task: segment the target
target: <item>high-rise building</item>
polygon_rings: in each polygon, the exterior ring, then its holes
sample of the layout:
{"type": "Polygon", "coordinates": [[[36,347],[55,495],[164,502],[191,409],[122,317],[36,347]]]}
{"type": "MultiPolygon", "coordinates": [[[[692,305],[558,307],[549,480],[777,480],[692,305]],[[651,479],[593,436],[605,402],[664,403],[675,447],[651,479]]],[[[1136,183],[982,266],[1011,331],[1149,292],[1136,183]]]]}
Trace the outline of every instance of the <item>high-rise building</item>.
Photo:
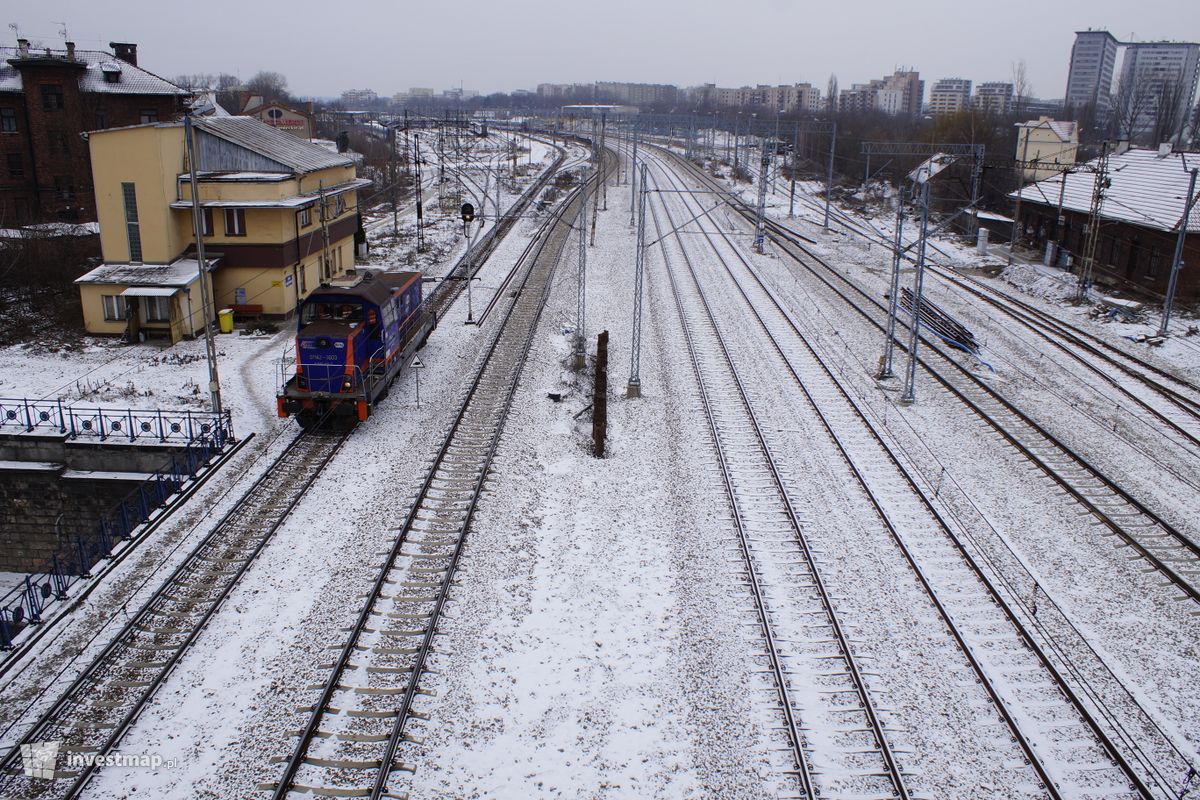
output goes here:
{"type": "Polygon", "coordinates": [[[972,80],[957,78],[945,78],[936,82],[931,90],[929,108],[930,112],[935,115],[948,115],[957,113],[969,107],[972,87],[972,80]]]}
{"type": "Polygon", "coordinates": [[[1200,43],[1148,42],[1129,44],[1122,64],[1118,100],[1123,106],[1119,115],[1123,126],[1128,129],[1120,132],[1130,138],[1157,133],[1162,138],[1171,138],[1182,130],[1195,99],[1197,81],[1200,76],[1200,43]],[[1174,108],[1166,108],[1163,103],[1170,103],[1174,108]]]}
{"type": "Polygon", "coordinates": [[[924,81],[920,80],[918,71],[898,70],[893,75],[880,79],[873,80],[866,84],[854,84],[850,89],[841,91],[839,95],[839,107],[841,111],[859,111],[876,110],[893,115],[904,114],[915,115],[921,113],[924,93],[924,81]]]}
{"type": "Polygon", "coordinates": [[[1005,115],[1011,113],[1013,109],[1014,91],[1014,84],[1007,82],[986,82],[978,85],[973,101],[975,108],[984,113],[998,115],[1005,115]]]}
{"type": "Polygon", "coordinates": [[[1088,106],[1103,110],[1108,108],[1119,43],[1108,31],[1079,31],[1072,49],[1065,103],[1068,109],[1078,109],[1088,106]]]}

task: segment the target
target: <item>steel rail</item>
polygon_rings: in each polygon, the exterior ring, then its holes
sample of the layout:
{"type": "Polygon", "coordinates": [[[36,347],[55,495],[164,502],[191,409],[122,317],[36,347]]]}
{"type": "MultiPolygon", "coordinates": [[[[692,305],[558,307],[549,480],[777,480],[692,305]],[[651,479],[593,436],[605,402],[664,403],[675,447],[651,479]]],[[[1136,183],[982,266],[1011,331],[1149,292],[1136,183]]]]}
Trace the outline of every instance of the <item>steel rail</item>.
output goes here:
{"type": "MultiPolygon", "coordinates": [[[[395,754],[404,736],[404,728],[411,716],[425,662],[431,650],[438,620],[448,594],[475,509],[495,451],[552,283],[551,279],[566,238],[565,232],[559,240],[559,251],[552,254],[540,297],[530,301],[534,305],[521,308],[520,297],[509,306],[500,322],[452,424],[422,483],[384,563],[315,703],[278,780],[261,788],[270,789],[277,800],[298,791],[324,793],[350,792],[373,798],[383,797],[395,768],[395,754]],[[433,608],[418,646],[400,704],[393,713],[391,730],[387,737],[382,757],[378,759],[377,774],[369,789],[350,789],[298,786],[296,780],[354,655],[361,637],[375,613],[376,602],[382,597],[389,577],[406,544],[443,465],[457,443],[457,436],[471,411],[507,332],[518,313],[531,315],[529,327],[514,351],[503,354],[516,358],[498,402],[499,417],[492,421],[492,432],[485,450],[479,454],[479,466],[464,509],[458,536],[432,602],[433,608]]],[[[560,226],[566,222],[569,209],[578,201],[578,190],[567,196],[554,216],[558,223],[545,237],[522,280],[523,289],[560,226]]]]}
{"type": "MultiPolygon", "coordinates": [[[[762,428],[719,329],[687,250],[680,239],[678,245],[694,283],[706,318],[737,392],[765,464],[770,473],[785,513],[804,558],[852,682],[896,796],[908,799],[909,794],[862,675],[834,608],[830,594],[818,569],[815,557],[808,545],[776,464],[766,443],[762,428]]],[[[693,367],[717,453],[749,577],[774,677],[777,683],[799,776],[808,798],[820,797],[820,792],[804,753],[800,725],[792,711],[780,654],[771,630],[765,595],[759,583],[746,532],[738,513],[739,503],[732,476],[722,445],[719,430],[698,361],[697,350],[674,276],[668,265],[667,272],[691,358],[693,367]]],[[[661,237],[662,231],[656,208],[650,205],[656,230],[661,237]]],[[[675,227],[664,202],[662,208],[670,227],[675,227]]]]}
{"type": "MultiPolygon", "coordinates": [[[[1136,790],[1145,797],[1152,797],[1150,790],[1081,702],[1077,695],[970,553],[963,542],[883,437],[828,364],[797,325],[789,312],[724,232],[717,230],[790,329],[796,340],[803,344],[830,383],[862,421],[872,440],[888,459],[927,512],[931,516],[1020,638],[1034,653],[1055,684],[1073,706],[1136,790]]],[[[1035,749],[1036,745],[1022,730],[1006,706],[978,658],[960,631],[908,545],[892,521],[843,441],[786,354],[777,336],[771,330],[738,278],[722,258],[722,263],[738,291],[840,453],[934,605],[996,707],[1048,792],[1055,797],[1062,796],[1035,749]]]]}
{"type": "MultiPolygon", "coordinates": [[[[135,693],[134,701],[114,723],[106,721],[92,727],[112,731],[92,747],[99,756],[111,751],[180,661],[260,553],[348,437],[350,432],[332,435],[304,431],[296,437],[170,575],[83,672],[20,740],[23,745],[57,738],[51,733],[65,728],[70,714],[91,709],[88,700],[99,696],[96,684],[135,693]],[[235,557],[213,556],[237,564],[236,570],[215,570],[224,579],[215,596],[204,597],[199,603],[203,610],[184,632],[174,628],[170,635],[185,633],[183,640],[170,646],[170,656],[163,662],[120,664],[121,657],[141,647],[135,641],[141,634],[159,635],[168,629],[147,621],[162,614],[161,604],[178,600],[173,594],[188,587],[187,578],[202,575],[212,580],[214,568],[205,566],[212,551],[236,553],[235,557]],[[286,491],[284,508],[271,514],[267,526],[254,524],[239,537],[236,530],[240,521],[259,523],[264,507],[286,491]],[[106,684],[103,676],[122,670],[155,670],[150,680],[117,680],[106,684]],[[299,454],[308,469],[297,476],[283,475],[283,464],[299,454]],[[289,477],[300,477],[300,484],[285,484],[289,477]],[[265,492],[266,496],[255,505],[252,497],[265,492]],[[285,481],[284,485],[272,486],[277,477],[285,481]],[[250,545],[239,554],[239,545],[250,545]]],[[[95,771],[95,763],[67,776],[73,780],[60,794],[58,780],[26,786],[35,790],[33,796],[77,797],[95,771]]],[[[0,764],[0,791],[12,793],[2,786],[19,773],[20,746],[12,748],[0,764]]],[[[74,730],[86,733],[88,723],[79,721],[74,730]]],[[[186,602],[197,603],[197,597],[189,596],[186,602]]],[[[179,612],[171,612],[172,619],[179,620],[179,612]]]]}
{"type": "MultiPolygon", "coordinates": [[[[1184,576],[1167,561],[1175,554],[1167,551],[1162,557],[1151,549],[1160,546],[1140,541],[1097,503],[1030,446],[1021,441],[1018,436],[940,371],[933,368],[926,355],[919,356],[919,363],[942,385],[1090,512],[1112,532],[1124,541],[1190,599],[1200,604],[1200,545],[1164,519],[1083,457],[1022,411],[1011,401],[923,336],[926,347],[924,352],[935,354],[1020,424],[1028,427],[1031,432],[1106,487],[1110,493],[1158,527],[1170,538],[1170,548],[1185,551],[1197,576],[1194,581],[1184,576]]],[[[826,275],[812,268],[814,262],[881,311],[887,311],[881,303],[806,247],[785,229],[770,225],[772,238],[783,246],[783,250],[844,299],[851,308],[882,333],[885,327],[833,284],[826,275]]],[[[702,173],[698,173],[699,179],[708,180],[702,173]]],[[[897,346],[907,349],[902,341],[897,346]]]]}

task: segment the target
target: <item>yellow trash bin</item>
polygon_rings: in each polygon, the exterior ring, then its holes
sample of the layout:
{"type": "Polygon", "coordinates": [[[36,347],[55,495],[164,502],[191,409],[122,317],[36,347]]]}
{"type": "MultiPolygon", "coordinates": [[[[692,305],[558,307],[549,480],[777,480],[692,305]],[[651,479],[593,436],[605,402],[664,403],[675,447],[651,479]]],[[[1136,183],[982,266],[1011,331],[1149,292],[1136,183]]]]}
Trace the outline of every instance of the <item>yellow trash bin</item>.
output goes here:
{"type": "Polygon", "coordinates": [[[234,329],[234,313],[233,309],[223,309],[218,312],[219,322],[219,329],[221,333],[232,333],[234,329]]]}

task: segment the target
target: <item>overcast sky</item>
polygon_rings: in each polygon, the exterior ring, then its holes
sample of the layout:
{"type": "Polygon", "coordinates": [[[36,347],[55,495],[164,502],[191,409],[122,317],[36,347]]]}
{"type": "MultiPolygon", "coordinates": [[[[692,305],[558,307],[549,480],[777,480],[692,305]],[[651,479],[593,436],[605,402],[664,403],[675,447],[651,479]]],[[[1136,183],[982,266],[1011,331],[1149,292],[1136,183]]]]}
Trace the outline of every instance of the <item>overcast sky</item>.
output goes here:
{"type": "MultiPolygon", "coordinates": [[[[229,72],[247,78],[261,69],[282,72],[296,95],[333,96],[348,88],[369,88],[385,96],[416,85],[440,89],[457,86],[489,92],[535,87],[540,82],[638,81],[686,86],[709,82],[725,85],[810,82],[824,90],[831,72],[843,88],[908,67],[917,69],[929,87],[941,77],[964,77],[976,81],[1011,80],[1013,62],[1024,60],[1034,96],[1062,98],[1074,31],[1090,27],[1110,30],[1118,39],[1200,41],[1200,3],[1195,0],[1085,0],[1077,2],[943,2],[939,0],[803,2],[799,0],[609,0],[587,3],[544,0],[362,0],[318,3],[307,0],[211,0],[202,4],[139,0],[40,0],[10,4],[5,22],[17,24],[22,37],[61,48],[63,23],[78,46],[104,49],[111,40],[138,43],[140,65],[162,75],[229,72]]],[[[7,45],[16,43],[10,27],[7,45]]]]}

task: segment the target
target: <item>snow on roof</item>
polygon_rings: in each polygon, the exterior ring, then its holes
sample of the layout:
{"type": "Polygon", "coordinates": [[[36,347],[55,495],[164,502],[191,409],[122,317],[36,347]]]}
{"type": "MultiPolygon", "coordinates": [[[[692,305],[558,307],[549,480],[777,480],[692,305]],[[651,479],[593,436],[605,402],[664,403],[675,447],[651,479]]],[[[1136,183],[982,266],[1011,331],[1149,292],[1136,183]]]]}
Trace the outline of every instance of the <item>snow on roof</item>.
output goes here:
{"type": "Polygon", "coordinates": [[[1039,120],[1026,122],[1019,125],[1020,128],[1033,129],[1043,128],[1052,132],[1062,143],[1072,143],[1077,124],[1073,121],[1061,121],[1043,117],[1039,120]]]}
{"type": "Polygon", "coordinates": [[[227,117],[210,117],[196,120],[195,125],[197,129],[275,161],[296,172],[309,172],[337,166],[353,166],[353,160],[343,155],[330,152],[288,133],[280,131],[252,117],[231,116],[227,117]]]}
{"type": "MultiPolygon", "coordinates": [[[[142,68],[117,59],[111,52],[76,49],[74,53],[74,63],[84,68],[78,82],[80,90],[86,92],[115,94],[173,95],[186,97],[190,92],[142,68]],[[120,72],[119,80],[113,83],[107,82],[103,72],[107,72],[120,72]]],[[[24,90],[20,71],[9,62],[22,59],[17,48],[0,46],[0,92],[19,92],[24,90]]],[[[51,50],[47,57],[46,51],[30,50],[26,58],[31,61],[51,59],[68,63],[66,50],[51,50]]]]}
{"type": "MultiPolygon", "coordinates": [[[[1105,192],[1100,214],[1103,219],[1126,222],[1168,232],[1178,231],[1185,207],[1185,200],[1190,178],[1188,169],[1200,167],[1200,153],[1171,153],[1162,157],[1157,150],[1131,149],[1122,154],[1109,156],[1108,173],[1111,185],[1105,192]]],[[[1089,169],[1066,173],[1064,190],[1062,173],[1024,187],[1019,191],[1022,201],[1057,207],[1061,190],[1065,209],[1082,213],[1090,213],[1096,173],[1089,169]]],[[[1189,233],[1200,232],[1200,204],[1193,208],[1187,227],[1189,233]]],[[[1097,159],[1085,165],[1093,168],[1099,164],[1097,159]]],[[[1014,192],[1008,196],[1015,198],[1018,193],[1014,192]]]]}
{"type": "MultiPolygon", "coordinates": [[[[111,263],[102,264],[76,280],[76,284],[98,284],[185,287],[198,279],[198,260],[194,258],[181,258],[169,264],[145,264],[111,263]]],[[[210,270],[216,263],[216,259],[208,259],[210,270]]]]}
{"type": "Polygon", "coordinates": [[[0,229],[0,238],[7,239],[47,237],[76,236],[90,236],[99,234],[99,223],[92,222],[88,223],[42,223],[32,224],[13,229],[0,229]]]}
{"type": "MultiPolygon", "coordinates": [[[[316,190],[280,199],[260,200],[239,199],[225,200],[201,200],[200,205],[204,208],[223,208],[296,209],[319,202],[322,193],[328,198],[371,185],[372,180],[363,178],[357,178],[350,181],[316,190]]],[[[190,198],[170,202],[169,207],[173,209],[190,209],[192,205],[190,198]]],[[[181,175],[180,180],[184,179],[186,175],[181,175]]]]}

